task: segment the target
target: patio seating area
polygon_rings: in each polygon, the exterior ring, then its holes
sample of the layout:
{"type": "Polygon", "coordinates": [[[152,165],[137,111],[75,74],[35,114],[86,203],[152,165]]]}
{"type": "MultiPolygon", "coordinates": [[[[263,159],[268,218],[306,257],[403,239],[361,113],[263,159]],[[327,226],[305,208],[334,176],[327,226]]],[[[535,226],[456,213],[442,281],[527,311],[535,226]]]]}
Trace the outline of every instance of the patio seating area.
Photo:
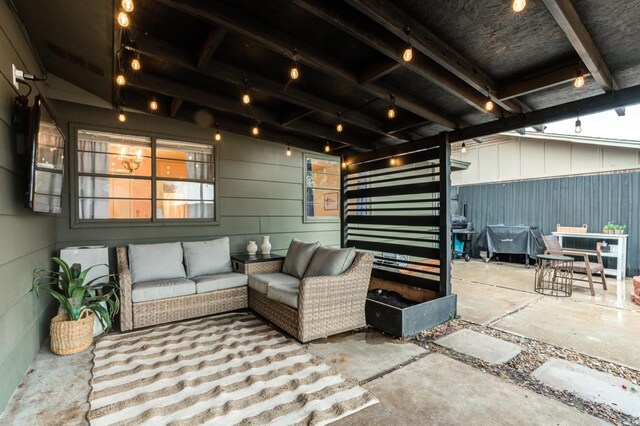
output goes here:
{"type": "Polygon", "coordinates": [[[0,1],[0,420],[3,425],[252,425],[593,424],[640,425],[640,75],[640,3],[581,0],[218,0],[0,1]]]}

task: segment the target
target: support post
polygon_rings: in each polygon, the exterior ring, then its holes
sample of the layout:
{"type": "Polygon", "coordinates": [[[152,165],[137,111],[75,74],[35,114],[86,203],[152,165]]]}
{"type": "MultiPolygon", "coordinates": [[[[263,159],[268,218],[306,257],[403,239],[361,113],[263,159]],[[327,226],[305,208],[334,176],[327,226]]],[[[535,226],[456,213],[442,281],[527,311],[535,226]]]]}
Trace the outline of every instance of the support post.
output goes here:
{"type": "Polygon", "coordinates": [[[450,202],[450,192],[451,182],[450,178],[451,168],[451,163],[450,159],[451,151],[451,146],[448,140],[448,132],[441,132],[439,135],[439,183],[440,215],[439,219],[440,281],[439,290],[440,296],[447,296],[451,294],[451,269],[452,247],[451,219],[450,202]]]}

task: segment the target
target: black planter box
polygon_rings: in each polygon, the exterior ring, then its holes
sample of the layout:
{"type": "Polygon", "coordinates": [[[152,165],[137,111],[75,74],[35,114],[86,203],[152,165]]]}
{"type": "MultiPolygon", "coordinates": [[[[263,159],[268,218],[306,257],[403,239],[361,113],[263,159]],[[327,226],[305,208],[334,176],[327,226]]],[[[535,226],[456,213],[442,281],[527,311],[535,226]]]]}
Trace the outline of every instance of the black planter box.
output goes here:
{"type": "Polygon", "coordinates": [[[456,314],[457,294],[453,294],[404,308],[400,308],[374,300],[367,298],[365,307],[367,324],[375,328],[397,337],[405,338],[413,336],[424,330],[432,328],[447,321],[456,314]]]}

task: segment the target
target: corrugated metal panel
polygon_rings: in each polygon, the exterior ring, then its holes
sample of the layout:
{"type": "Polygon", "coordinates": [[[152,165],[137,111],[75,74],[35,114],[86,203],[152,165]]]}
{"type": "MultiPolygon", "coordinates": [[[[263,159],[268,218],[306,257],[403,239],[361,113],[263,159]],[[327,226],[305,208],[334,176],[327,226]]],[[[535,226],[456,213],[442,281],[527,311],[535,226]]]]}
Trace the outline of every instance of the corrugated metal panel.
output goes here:
{"type": "Polygon", "coordinates": [[[640,173],[634,172],[560,178],[468,186],[459,186],[459,212],[466,203],[468,207],[467,216],[478,230],[489,224],[525,224],[533,226],[540,226],[545,235],[555,230],[558,223],[568,226],[588,225],[589,232],[599,232],[608,221],[627,225],[628,240],[627,263],[627,276],[640,274],[640,173]]]}

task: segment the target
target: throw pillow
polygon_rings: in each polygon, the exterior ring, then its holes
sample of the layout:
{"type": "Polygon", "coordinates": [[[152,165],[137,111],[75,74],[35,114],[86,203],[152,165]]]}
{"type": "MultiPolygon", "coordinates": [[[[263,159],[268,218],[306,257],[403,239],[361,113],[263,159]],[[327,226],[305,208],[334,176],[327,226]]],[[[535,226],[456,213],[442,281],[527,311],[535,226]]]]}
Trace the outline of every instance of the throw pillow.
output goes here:
{"type": "Polygon", "coordinates": [[[293,239],[289,247],[283,266],[282,272],[286,274],[294,276],[301,279],[304,275],[314,254],[320,245],[320,242],[310,243],[306,243],[297,239],[293,239]]]}
{"type": "Polygon", "coordinates": [[[211,275],[232,272],[232,268],[230,256],[229,240],[228,236],[223,238],[208,241],[186,242],[182,243],[187,274],[189,278],[206,275],[211,275]]]}
{"type": "Polygon", "coordinates": [[[328,247],[319,247],[315,253],[305,273],[304,277],[323,276],[328,276],[337,275],[347,270],[351,266],[356,255],[355,248],[348,248],[340,249],[328,247]]]}
{"type": "Polygon", "coordinates": [[[133,283],[163,279],[180,278],[185,278],[186,274],[183,264],[183,250],[180,242],[173,243],[147,244],[130,244],[128,252],[129,258],[129,265],[133,283]]]}

